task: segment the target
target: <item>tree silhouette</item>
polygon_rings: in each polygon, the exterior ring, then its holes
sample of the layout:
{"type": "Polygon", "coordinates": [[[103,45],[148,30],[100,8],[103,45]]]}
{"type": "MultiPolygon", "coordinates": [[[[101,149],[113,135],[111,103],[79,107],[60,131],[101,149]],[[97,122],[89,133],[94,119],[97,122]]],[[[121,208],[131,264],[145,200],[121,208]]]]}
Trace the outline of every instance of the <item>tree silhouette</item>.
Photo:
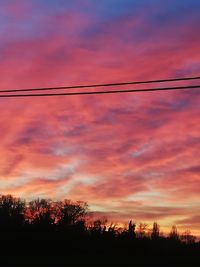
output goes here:
{"type": "Polygon", "coordinates": [[[94,221],[93,224],[92,231],[94,231],[100,233],[101,233],[102,227],[102,223],[100,219],[98,219],[94,221]]]}
{"type": "Polygon", "coordinates": [[[88,208],[88,207],[87,203],[79,201],[77,202],[73,202],[69,200],[65,200],[62,202],[60,202],[60,214],[59,225],[65,225],[67,226],[72,225],[78,222],[79,221],[83,220],[83,219],[87,212],[88,208]]]}
{"type": "Polygon", "coordinates": [[[144,238],[146,236],[146,232],[148,229],[148,224],[144,223],[139,223],[138,227],[137,228],[137,237],[140,238],[144,238]]]}
{"type": "Polygon", "coordinates": [[[24,216],[25,202],[18,198],[16,198],[10,195],[3,195],[1,196],[0,197],[0,226],[1,230],[5,228],[10,228],[10,227],[14,228],[22,226],[24,222],[24,216]]]}
{"type": "Polygon", "coordinates": [[[131,220],[129,223],[128,229],[128,233],[130,237],[136,237],[135,230],[136,225],[134,223],[133,224],[131,220]]]}
{"type": "Polygon", "coordinates": [[[154,240],[158,239],[160,235],[160,227],[157,222],[154,222],[153,225],[152,233],[151,234],[151,238],[154,240]]]}
{"type": "Polygon", "coordinates": [[[4,256],[11,261],[11,266],[16,266],[15,258],[20,256],[21,260],[29,254],[29,258],[37,260],[36,267],[44,255],[46,250],[49,253],[43,265],[54,258],[55,266],[62,266],[70,262],[69,259],[78,262],[77,266],[83,264],[83,254],[88,260],[94,256],[98,256],[98,260],[110,258],[111,266],[122,263],[121,266],[146,266],[153,263],[156,266],[164,266],[161,264],[165,261],[165,266],[184,266],[185,261],[188,266],[200,266],[200,264],[194,264],[194,259],[199,258],[200,242],[195,242],[195,238],[188,230],[179,236],[176,226],[174,224],[168,238],[160,235],[160,226],[155,221],[150,236],[146,234],[147,228],[147,224],[140,223],[137,228],[137,237],[135,233],[136,224],[130,221],[127,227],[118,229],[116,225],[112,223],[107,227],[107,221],[105,219],[96,219],[90,226],[85,223],[86,217],[88,213],[88,205],[84,202],[73,202],[69,200],[59,201],[53,201],[46,199],[39,199],[33,200],[28,203],[20,199],[7,194],[6,196],[0,196],[0,251],[1,263],[4,256]]]}
{"type": "Polygon", "coordinates": [[[55,220],[55,216],[53,216],[52,211],[51,200],[41,199],[35,199],[37,200],[30,201],[26,213],[29,220],[32,225],[43,228],[48,227],[54,224],[55,220]]]}
{"type": "Polygon", "coordinates": [[[185,233],[184,231],[180,237],[181,241],[187,244],[194,244],[196,239],[196,237],[192,235],[190,231],[188,230],[185,231],[185,233]]]}
{"type": "Polygon", "coordinates": [[[170,232],[169,236],[171,240],[176,241],[176,242],[180,240],[178,232],[176,225],[173,225],[170,232]]]}

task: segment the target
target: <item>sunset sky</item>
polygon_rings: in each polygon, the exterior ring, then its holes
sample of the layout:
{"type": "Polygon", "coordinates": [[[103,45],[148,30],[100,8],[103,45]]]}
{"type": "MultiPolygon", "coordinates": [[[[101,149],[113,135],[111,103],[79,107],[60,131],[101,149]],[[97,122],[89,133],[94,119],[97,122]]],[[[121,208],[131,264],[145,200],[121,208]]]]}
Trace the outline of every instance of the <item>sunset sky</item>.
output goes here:
{"type": "MultiPolygon", "coordinates": [[[[0,194],[11,194],[27,199],[42,197],[57,199],[87,200],[91,210],[97,212],[98,216],[106,216],[110,221],[121,223],[132,219],[136,222],[158,222],[165,231],[175,223],[180,231],[191,229],[193,233],[200,235],[200,89],[193,90],[118,94],[110,95],[74,96],[0,99],[0,194]]],[[[0,89],[11,89],[60,86],[82,84],[129,81],[194,76],[200,76],[200,0],[100,0],[75,0],[71,1],[57,0],[0,0],[0,89]]],[[[120,89],[138,88],[138,86],[125,86],[120,89]]],[[[174,86],[182,83],[163,84],[163,86],[174,86]]]]}

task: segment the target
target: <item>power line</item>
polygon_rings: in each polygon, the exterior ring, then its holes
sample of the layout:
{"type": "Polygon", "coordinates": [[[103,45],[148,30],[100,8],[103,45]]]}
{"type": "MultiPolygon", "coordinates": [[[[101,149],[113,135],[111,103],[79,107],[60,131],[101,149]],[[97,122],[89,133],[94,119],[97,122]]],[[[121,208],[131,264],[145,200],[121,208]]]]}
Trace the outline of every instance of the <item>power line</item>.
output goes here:
{"type": "Polygon", "coordinates": [[[0,90],[0,93],[4,93],[21,92],[37,91],[54,90],[76,89],[89,88],[103,87],[120,86],[129,85],[144,84],[159,83],[170,82],[185,81],[194,80],[198,80],[200,79],[200,75],[199,77],[194,77],[176,78],[164,79],[154,80],[138,81],[128,82],[110,83],[97,84],[83,85],[66,86],[54,87],[49,87],[33,88],[15,89],[10,89],[0,90]]]}
{"type": "Polygon", "coordinates": [[[0,93],[0,98],[5,98],[24,97],[38,97],[57,96],[68,96],[83,95],[108,94],[127,93],[146,92],[160,91],[175,90],[194,89],[200,89],[200,85],[195,85],[193,86],[188,86],[170,87],[153,88],[135,89],[120,90],[102,91],[96,91],[78,92],[72,92],[66,93],[68,92],[62,93],[54,93],[50,94],[46,93],[38,94],[8,94],[2,95],[0,93]]]}

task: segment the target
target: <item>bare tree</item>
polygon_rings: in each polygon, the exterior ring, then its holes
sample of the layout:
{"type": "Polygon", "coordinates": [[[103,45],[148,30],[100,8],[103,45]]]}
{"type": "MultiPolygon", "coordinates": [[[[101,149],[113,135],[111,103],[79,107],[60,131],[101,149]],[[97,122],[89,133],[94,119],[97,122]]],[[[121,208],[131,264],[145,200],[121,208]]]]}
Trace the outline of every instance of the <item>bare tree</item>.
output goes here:
{"type": "Polygon", "coordinates": [[[170,239],[175,240],[173,241],[178,241],[179,240],[179,236],[178,231],[176,225],[173,225],[172,227],[169,235],[170,239]]]}
{"type": "Polygon", "coordinates": [[[51,200],[41,199],[37,199],[30,202],[29,203],[28,208],[27,206],[26,216],[30,223],[37,225],[44,226],[51,225],[54,223],[55,219],[53,216],[52,211],[52,204],[51,200]]]}
{"type": "Polygon", "coordinates": [[[83,220],[88,211],[88,207],[87,203],[79,201],[77,202],[73,202],[69,200],[64,200],[61,205],[60,210],[60,217],[59,224],[62,225],[73,225],[79,221],[83,220]]]}
{"type": "Polygon", "coordinates": [[[180,238],[182,242],[187,244],[191,244],[195,243],[196,237],[191,234],[190,230],[185,230],[187,231],[183,232],[181,236],[180,237],[180,238]]]}
{"type": "Polygon", "coordinates": [[[10,195],[2,195],[4,196],[0,196],[0,222],[1,226],[7,227],[11,226],[13,227],[17,227],[23,223],[24,221],[24,211],[26,203],[22,200],[20,198],[16,198],[10,195]]]}
{"type": "Polygon", "coordinates": [[[160,227],[158,223],[156,222],[154,222],[153,225],[152,233],[151,234],[151,238],[154,239],[158,239],[160,235],[160,227]]]}
{"type": "Polygon", "coordinates": [[[128,229],[128,233],[130,237],[135,237],[136,236],[135,231],[136,224],[132,223],[132,219],[129,223],[128,229]]]}
{"type": "Polygon", "coordinates": [[[136,233],[138,238],[144,238],[146,235],[147,230],[148,232],[148,224],[144,223],[139,223],[139,225],[138,225],[136,233]]]}

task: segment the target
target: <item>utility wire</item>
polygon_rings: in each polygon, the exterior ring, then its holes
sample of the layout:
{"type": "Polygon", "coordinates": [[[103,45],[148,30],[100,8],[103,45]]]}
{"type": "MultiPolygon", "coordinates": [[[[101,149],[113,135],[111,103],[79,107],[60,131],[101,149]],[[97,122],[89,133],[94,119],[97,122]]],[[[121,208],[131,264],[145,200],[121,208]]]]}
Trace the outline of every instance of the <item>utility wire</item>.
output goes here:
{"type": "Polygon", "coordinates": [[[200,89],[200,85],[196,85],[192,86],[188,86],[170,87],[153,88],[135,89],[119,90],[101,91],[74,92],[57,93],[53,93],[49,94],[48,93],[36,94],[0,94],[0,98],[6,98],[25,97],[38,97],[57,96],[66,96],[85,95],[89,95],[108,94],[127,93],[146,92],[160,91],[175,90],[194,89],[200,89]]]}
{"type": "Polygon", "coordinates": [[[66,86],[56,87],[49,87],[33,88],[15,89],[10,89],[0,90],[0,93],[4,93],[21,92],[37,91],[54,90],[76,89],[89,88],[103,87],[118,86],[130,85],[143,84],[159,83],[170,82],[184,81],[195,80],[199,80],[200,78],[200,77],[187,77],[183,78],[174,78],[166,79],[154,80],[138,81],[128,82],[110,83],[97,84],[83,85],[66,86]]]}

